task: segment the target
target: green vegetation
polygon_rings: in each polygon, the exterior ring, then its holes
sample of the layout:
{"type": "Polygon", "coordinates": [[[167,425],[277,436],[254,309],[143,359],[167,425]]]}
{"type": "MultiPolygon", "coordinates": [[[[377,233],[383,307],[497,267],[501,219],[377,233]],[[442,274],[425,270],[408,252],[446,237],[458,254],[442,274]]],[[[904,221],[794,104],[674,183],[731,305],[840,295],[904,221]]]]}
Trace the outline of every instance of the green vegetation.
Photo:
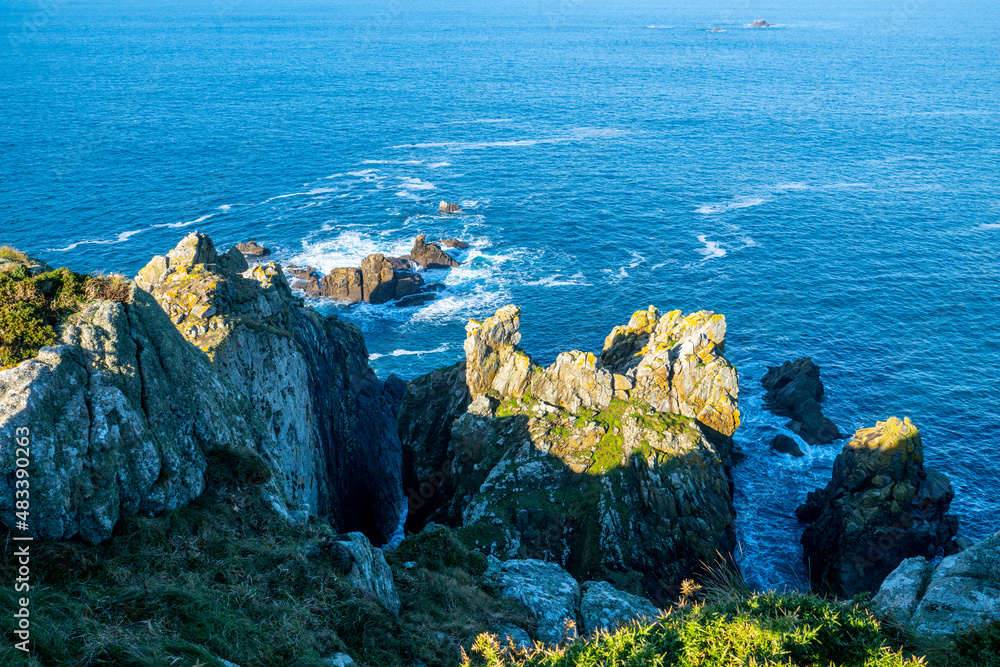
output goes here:
{"type": "Polygon", "coordinates": [[[0,251],[0,363],[0,369],[8,368],[37,355],[41,347],[55,343],[57,339],[57,327],[89,300],[108,299],[127,302],[131,295],[129,282],[119,276],[85,276],[65,269],[47,270],[33,275],[28,266],[32,261],[28,256],[8,246],[1,246],[0,251]]]}
{"type": "MultiPolygon", "coordinates": [[[[335,534],[327,523],[315,519],[306,527],[293,527],[277,518],[260,495],[260,485],[267,481],[268,468],[250,451],[213,458],[209,465],[207,491],[191,506],[156,517],[133,516],[106,544],[91,546],[76,540],[35,543],[32,564],[36,584],[31,593],[34,653],[27,659],[7,642],[0,646],[0,665],[37,665],[219,666],[221,658],[245,667],[322,665],[320,658],[341,651],[349,653],[362,667],[401,667],[419,659],[430,667],[458,664],[462,644],[468,649],[477,635],[505,622],[531,627],[520,607],[493,598],[481,584],[486,559],[467,550],[448,529],[411,537],[389,556],[403,606],[399,618],[344,578],[343,564],[320,547],[335,534]]],[[[13,587],[0,588],[0,608],[15,609],[13,587]]],[[[0,576],[13,582],[14,559],[7,558],[0,567],[0,576]]],[[[14,620],[8,613],[0,623],[0,632],[11,638],[14,620]]]]}

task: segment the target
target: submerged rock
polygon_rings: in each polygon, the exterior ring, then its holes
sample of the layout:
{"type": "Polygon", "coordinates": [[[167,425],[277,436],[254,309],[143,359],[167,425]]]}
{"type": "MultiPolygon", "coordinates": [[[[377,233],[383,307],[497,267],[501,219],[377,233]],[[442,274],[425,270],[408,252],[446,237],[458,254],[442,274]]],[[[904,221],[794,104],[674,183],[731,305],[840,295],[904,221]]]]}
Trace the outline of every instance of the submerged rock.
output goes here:
{"type": "Polygon", "coordinates": [[[260,245],[255,241],[250,241],[248,242],[240,243],[235,246],[237,250],[246,256],[257,258],[268,256],[272,254],[270,249],[260,245]]]}
{"type": "Polygon", "coordinates": [[[809,493],[805,504],[796,509],[798,520],[809,524],[802,537],[804,556],[815,588],[829,590],[840,596],[851,597],[862,591],[876,591],[885,578],[905,559],[917,556],[933,557],[948,548],[957,532],[957,519],[947,513],[954,495],[947,477],[923,466],[923,451],[919,430],[907,419],[892,418],[871,428],[859,430],[835,461],[832,480],[825,489],[809,493]]]}
{"type": "Polygon", "coordinates": [[[780,453],[788,454],[795,457],[803,457],[804,454],[794,439],[782,434],[778,434],[772,439],[769,445],[771,449],[780,453]]]}
{"type": "Polygon", "coordinates": [[[382,544],[396,529],[403,510],[398,443],[392,399],[368,364],[368,354],[361,332],[353,325],[304,307],[293,294],[279,265],[267,262],[238,273],[240,256],[234,249],[219,257],[207,235],[191,234],[166,256],[156,257],[137,275],[137,283],[153,295],[185,338],[206,353],[217,371],[247,397],[264,420],[262,451],[274,467],[281,495],[291,508],[326,517],[343,531],[363,530],[375,544],[382,544]]]}
{"type": "Polygon", "coordinates": [[[452,213],[462,211],[459,205],[455,203],[450,203],[446,201],[442,200],[439,205],[439,212],[444,213],[452,213]]]}
{"type": "MultiPolygon", "coordinates": [[[[428,520],[463,527],[463,539],[484,552],[508,558],[536,558],[560,564],[581,580],[601,578],[608,572],[621,572],[653,595],[667,596],[685,578],[733,547],[730,481],[727,470],[733,434],[739,422],[736,373],[722,355],[725,319],[710,313],[660,315],[655,308],[635,314],[630,326],[616,328],[600,356],[577,351],[562,354],[549,368],[541,368],[519,346],[520,309],[509,305],[483,321],[471,321],[466,327],[464,380],[468,391],[458,402],[429,398],[444,426],[434,426],[433,457],[420,454],[428,447],[417,436],[401,434],[404,448],[413,452],[406,464],[415,480],[447,467],[447,482],[439,485],[419,515],[411,510],[411,521],[428,520]]],[[[403,402],[401,424],[420,408],[417,394],[403,402]]],[[[458,395],[456,373],[438,389],[442,395],[458,395]]],[[[430,384],[422,380],[420,396],[428,394],[430,384]]]]}
{"type": "Polygon", "coordinates": [[[453,238],[449,238],[444,240],[440,243],[447,247],[458,249],[467,249],[471,246],[469,244],[460,240],[453,238]]]}
{"type": "Polygon", "coordinates": [[[831,443],[840,438],[844,437],[832,421],[823,416],[819,403],[823,400],[824,387],[820,377],[820,368],[809,358],[801,358],[793,362],[787,361],[779,367],[770,367],[761,382],[766,391],[764,399],[765,407],[776,415],[792,418],[788,427],[808,443],[814,445],[831,443]]]}
{"type": "Polygon", "coordinates": [[[459,266],[460,262],[444,252],[437,243],[427,243],[425,235],[418,235],[415,240],[414,245],[409,255],[410,259],[425,269],[440,269],[451,268],[459,266]]]}

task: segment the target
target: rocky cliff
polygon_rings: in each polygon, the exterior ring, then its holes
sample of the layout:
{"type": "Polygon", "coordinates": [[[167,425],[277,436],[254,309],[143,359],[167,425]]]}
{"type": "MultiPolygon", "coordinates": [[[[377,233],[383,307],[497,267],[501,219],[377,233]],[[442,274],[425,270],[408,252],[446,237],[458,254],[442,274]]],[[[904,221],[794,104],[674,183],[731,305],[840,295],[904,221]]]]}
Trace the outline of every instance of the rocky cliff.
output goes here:
{"type": "Polygon", "coordinates": [[[411,424],[434,413],[432,446],[406,428],[401,433],[412,480],[430,482],[436,470],[439,482],[425,485],[420,513],[434,521],[460,526],[466,540],[482,551],[505,558],[535,558],[560,564],[580,579],[607,577],[655,596],[669,596],[682,580],[733,547],[731,495],[728,467],[732,436],[739,424],[737,371],[724,359],[725,319],[707,311],[684,316],[678,310],[661,316],[656,308],[638,312],[609,335],[600,356],[578,351],[562,353],[549,368],[540,367],[520,347],[520,310],[508,305],[483,322],[471,321],[467,327],[465,366],[412,381],[402,407],[401,424],[411,424]],[[436,402],[430,413],[422,406],[436,402]]]}
{"type": "Polygon", "coordinates": [[[192,233],[165,256],[155,257],[136,277],[137,284],[151,293],[187,340],[205,352],[218,373],[249,398],[266,425],[265,452],[278,471],[277,481],[287,501],[298,510],[327,517],[343,531],[363,531],[376,545],[386,541],[397,529],[403,509],[400,475],[400,453],[391,396],[371,370],[363,337],[356,326],[306,308],[292,294],[280,266],[271,262],[248,267],[238,250],[218,254],[208,236],[192,233]]]}
{"type": "Polygon", "coordinates": [[[809,524],[802,537],[804,555],[814,586],[848,598],[862,591],[876,592],[883,580],[903,559],[918,556],[933,557],[948,548],[957,531],[957,520],[947,513],[954,495],[947,477],[923,465],[923,450],[919,430],[907,419],[892,418],[873,427],[858,430],[835,461],[832,481],[823,489],[809,493],[806,503],[795,511],[799,520],[809,524]]]}

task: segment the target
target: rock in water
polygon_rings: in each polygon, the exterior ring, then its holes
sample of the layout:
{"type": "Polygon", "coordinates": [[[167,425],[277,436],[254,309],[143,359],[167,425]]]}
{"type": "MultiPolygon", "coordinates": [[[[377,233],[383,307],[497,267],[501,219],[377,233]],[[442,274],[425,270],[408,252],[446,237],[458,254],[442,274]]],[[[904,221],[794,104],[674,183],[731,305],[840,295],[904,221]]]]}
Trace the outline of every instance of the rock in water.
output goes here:
{"type": "Polygon", "coordinates": [[[905,560],[885,581],[872,603],[884,614],[890,615],[924,640],[934,641],[973,629],[979,629],[992,622],[1000,621],[1000,532],[959,553],[946,557],[934,568],[922,557],[905,560]]]}
{"type": "Polygon", "coordinates": [[[771,24],[764,20],[755,20],[749,27],[755,28],[766,27],[770,27],[775,24],[771,24]]]}
{"type": "Polygon", "coordinates": [[[446,201],[442,200],[439,205],[439,212],[444,213],[451,213],[460,212],[461,210],[460,206],[455,203],[450,203],[446,201]]]}
{"type": "Polygon", "coordinates": [[[214,370],[204,354],[186,342],[151,295],[133,286],[129,302],[95,301],[88,303],[63,326],[58,344],[41,349],[40,355],[0,372],[0,431],[11,434],[0,443],[0,517],[7,526],[15,525],[14,433],[16,428],[28,428],[32,461],[31,528],[36,538],[67,539],[76,536],[94,544],[110,537],[117,522],[137,512],[156,512],[182,507],[203,492],[207,456],[216,453],[255,458],[266,469],[255,452],[262,452],[267,428],[247,399],[214,370]]]}
{"type": "Polygon", "coordinates": [[[772,439],[770,443],[770,448],[780,453],[789,454],[795,457],[803,457],[804,454],[794,439],[780,433],[772,439]]]}
{"type": "Polygon", "coordinates": [[[404,450],[411,452],[405,466],[416,481],[448,466],[447,482],[436,487],[418,517],[411,508],[411,520],[461,525],[463,538],[475,548],[506,558],[535,558],[559,563],[580,580],[603,578],[609,572],[623,573],[654,596],[669,597],[682,580],[733,547],[731,496],[728,472],[732,435],[739,423],[736,370],[723,358],[725,319],[707,311],[683,317],[679,311],[660,316],[655,307],[635,314],[629,325],[615,329],[600,356],[577,351],[562,354],[549,368],[541,368],[519,346],[520,309],[509,305],[483,321],[470,321],[466,328],[464,378],[469,395],[459,394],[457,373],[441,378],[437,390],[426,380],[410,385],[399,423],[421,424],[401,434],[404,450]],[[427,400],[433,405],[430,427],[416,415],[427,400]],[[436,433],[432,443],[422,439],[425,432],[436,433]]]}
{"type": "Polygon", "coordinates": [[[617,589],[607,582],[587,582],[582,585],[581,617],[584,634],[590,635],[598,631],[611,631],[623,625],[636,621],[650,622],[656,620],[661,612],[646,599],[617,589]]]}
{"type": "Polygon", "coordinates": [[[834,423],[823,415],[819,402],[823,400],[824,387],[820,377],[820,368],[809,358],[802,358],[792,362],[786,361],[781,367],[770,367],[760,382],[767,391],[764,400],[766,408],[775,414],[792,418],[788,427],[811,445],[828,444],[843,437],[834,423]]]}
{"type": "Polygon", "coordinates": [[[800,522],[810,523],[802,537],[804,555],[814,586],[850,598],[862,591],[876,592],[883,581],[904,559],[917,556],[933,557],[946,549],[957,532],[957,519],[947,514],[954,493],[946,476],[924,467],[920,431],[907,419],[892,418],[871,428],[859,430],[835,461],[832,480],[825,489],[809,493],[806,503],[795,510],[800,522]]]}
{"type": "Polygon", "coordinates": [[[457,249],[467,249],[471,246],[469,244],[460,240],[453,238],[445,239],[441,242],[444,246],[457,249]]]}
{"type": "Polygon", "coordinates": [[[461,263],[442,251],[439,245],[432,243],[427,243],[425,235],[418,235],[415,240],[414,245],[409,255],[410,259],[418,264],[425,269],[441,269],[458,267],[461,263]]]}
{"type": "Polygon", "coordinates": [[[375,544],[382,544],[394,533],[404,509],[400,473],[400,452],[392,400],[368,364],[368,354],[361,333],[355,326],[301,306],[301,301],[293,296],[280,267],[272,262],[238,273],[240,253],[218,256],[209,237],[192,233],[166,256],[154,258],[139,274],[136,281],[156,298],[183,335],[208,355],[217,371],[245,395],[265,420],[263,452],[274,465],[282,495],[292,508],[329,518],[343,531],[363,531],[375,544]]]}
{"type": "Polygon", "coordinates": [[[271,255],[271,251],[268,247],[261,246],[255,241],[250,241],[248,242],[240,243],[235,246],[237,250],[246,256],[257,258],[259,258],[271,255]]]}

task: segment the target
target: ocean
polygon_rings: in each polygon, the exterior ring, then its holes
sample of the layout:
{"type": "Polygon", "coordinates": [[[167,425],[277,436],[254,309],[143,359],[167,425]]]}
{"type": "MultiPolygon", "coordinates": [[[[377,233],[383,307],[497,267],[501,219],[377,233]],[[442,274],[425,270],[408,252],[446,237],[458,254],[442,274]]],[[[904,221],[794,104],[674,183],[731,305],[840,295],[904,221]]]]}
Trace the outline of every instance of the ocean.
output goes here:
{"type": "Polygon", "coordinates": [[[0,239],[58,266],[132,274],[194,229],[210,234],[220,248],[252,238],[274,249],[274,260],[322,268],[357,265],[368,252],[404,253],[418,233],[467,241],[460,268],[426,275],[448,286],[436,301],[415,309],[309,301],[362,327],[376,372],[410,378],[463,358],[464,323],[512,302],[522,306],[522,346],[542,364],[568,349],[598,350],[610,329],[646,306],[726,313],[727,355],[740,369],[743,424],[735,439],[748,458],[735,471],[741,564],[749,581],[760,588],[804,585],[794,510],[809,490],[825,485],[840,445],[808,447],[797,461],[768,451],[766,442],[785,422],[762,410],[759,380],[767,366],[810,355],[821,367],[827,390],[824,411],[846,433],[891,416],[910,416],[922,432],[928,464],[952,478],[962,533],[976,539],[996,531],[1000,436],[1000,4],[986,0],[837,0],[826,2],[524,0],[509,2],[183,0],[179,1],[7,0],[0,8],[0,239]],[[438,215],[440,200],[460,202],[461,214],[438,215]],[[765,29],[747,27],[756,18],[776,24],[765,29]]]}

